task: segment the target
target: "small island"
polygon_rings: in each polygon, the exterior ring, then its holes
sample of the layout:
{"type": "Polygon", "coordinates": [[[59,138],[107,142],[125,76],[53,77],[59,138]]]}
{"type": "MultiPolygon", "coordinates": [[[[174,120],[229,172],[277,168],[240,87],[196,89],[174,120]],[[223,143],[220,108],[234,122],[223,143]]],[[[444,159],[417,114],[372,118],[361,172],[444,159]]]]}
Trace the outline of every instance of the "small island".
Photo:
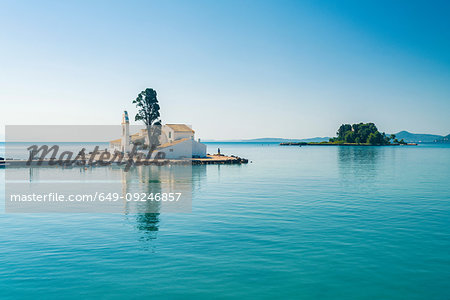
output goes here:
{"type": "Polygon", "coordinates": [[[357,123],[352,125],[348,124],[342,124],[336,132],[337,136],[328,140],[330,141],[316,142],[311,142],[307,143],[303,142],[296,142],[280,143],[281,146],[293,146],[316,145],[328,145],[357,146],[387,146],[410,145],[418,145],[414,143],[406,143],[402,138],[400,141],[396,138],[395,134],[387,135],[383,132],[379,132],[379,131],[374,123],[357,123]]]}

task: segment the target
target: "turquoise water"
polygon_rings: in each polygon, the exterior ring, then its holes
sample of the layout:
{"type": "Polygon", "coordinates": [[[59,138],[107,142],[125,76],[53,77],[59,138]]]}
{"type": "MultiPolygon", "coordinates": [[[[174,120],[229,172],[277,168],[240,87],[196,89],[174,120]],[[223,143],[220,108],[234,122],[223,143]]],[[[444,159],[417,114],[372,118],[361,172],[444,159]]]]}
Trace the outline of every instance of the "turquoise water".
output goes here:
{"type": "MultiPolygon", "coordinates": [[[[152,214],[0,214],[0,298],[131,298],[145,297],[184,298],[248,298],[356,299],[448,299],[450,276],[450,147],[427,145],[412,147],[280,147],[276,145],[244,144],[211,144],[207,145],[209,152],[215,152],[218,146],[225,153],[249,158],[252,162],[241,166],[210,165],[192,167],[192,213],[152,214]]],[[[0,179],[4,182],[4,170],[0,170],[0,179]]]]}

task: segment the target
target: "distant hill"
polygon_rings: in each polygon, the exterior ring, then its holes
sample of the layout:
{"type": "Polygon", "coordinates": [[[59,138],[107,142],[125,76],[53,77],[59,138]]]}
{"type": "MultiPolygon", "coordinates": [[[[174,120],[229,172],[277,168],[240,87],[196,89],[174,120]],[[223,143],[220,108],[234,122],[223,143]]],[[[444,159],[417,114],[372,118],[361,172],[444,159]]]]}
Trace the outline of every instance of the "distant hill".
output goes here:
{"type": "Polygon", "coordinates": [[[267,143],[275,143],[290,142],[316,142],[327,141],[331,138],[327,137],[313,137],[315,138],[299,139],[294,139],[274,138],[262,138],[254,139],[242,140],[242,142],[246,142],[267,143]]]}
{"type": "Polygon", "coordinates": [[[257,138],[255,139],[248,139],[240,140],[240,142],[257,143],[277,143],[294,141],[294,139],[275,138],[257,138]]]}
{"type": "Polygon", "coordinates": [[[443,137],[443,138],[436,140],[436,143],[450,143],[450,134],[448,135],[443,137]]]}
{"type": "MultiPolygon", "coordinates": [[[[446,136],[429,134],[417,134],[406,131],[401,131],[395,134],[397,139],[399,140],[403,139],[405,142],[414,143],[449,143],[450,134],[446,136]]],[[[265,138],[247,139],[225,140],[201,140],[204,142],[218,142],[251,143],[275,143],[298,142],[317,142],[329,141],[330,137],[314,137],[312,138],[297,139],[275,138],[265,138]]]]}
{"type": "Polygon", "coordinates": [[[410,142],[421,143],[419,142],[426,143],[430,143],[434,142],[443,138],[444,137],[440,135],[426,134],[418,134],[412,133],[405,131],[401,131],[395,134],[397,139],[399,140],[404,139],[405,142],[410,142]]]}
{"type": "Polygon", "coordinates": [[[275,143],[296,142],[316,142],[329,141],[330,137],[313,137],[315,138],[300,139],[296,139],[274,138],[259,138],[253,139],[231,140],[204,140],[204,142],[233,142],[254,143],[275,143]]]}

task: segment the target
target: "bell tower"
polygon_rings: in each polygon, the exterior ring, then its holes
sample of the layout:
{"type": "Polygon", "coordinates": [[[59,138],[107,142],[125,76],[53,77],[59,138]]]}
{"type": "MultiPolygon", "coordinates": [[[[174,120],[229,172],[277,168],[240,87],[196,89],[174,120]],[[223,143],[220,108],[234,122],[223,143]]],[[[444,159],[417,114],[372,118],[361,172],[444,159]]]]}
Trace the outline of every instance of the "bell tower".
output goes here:
{"type": "Polygon", "coordinates": [[[122,121],[122,130],[121,147],[121,151],[125,153],[129,152],[131,151],[130,146],[130,139],[129,124],[129,120],[127,111],[124,111],[122,121]]]}

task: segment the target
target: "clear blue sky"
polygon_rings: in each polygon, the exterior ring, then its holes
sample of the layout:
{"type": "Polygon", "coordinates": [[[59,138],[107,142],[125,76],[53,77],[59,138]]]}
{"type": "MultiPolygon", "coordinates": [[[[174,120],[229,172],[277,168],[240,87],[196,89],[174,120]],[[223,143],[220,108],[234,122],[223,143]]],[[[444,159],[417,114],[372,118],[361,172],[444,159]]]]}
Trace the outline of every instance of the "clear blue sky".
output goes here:
{"type": "Polygon", "coordinates": [[[1,1],[0,13],[0,96],[2,107],[0,114],[2,124],[119,124],[124,108],[134,115],[135,110],[131,102],[142,88],[152,87],[157,90],[162,109],[163,123],[190,123],[196,129],[198,137],[218,139],[272,137],[301,138],[333,135],[340,123],[375,121],[380,130],[390,133],[405,130],[420,133],[450,134],[450,2],[384,1],[104,1],[1,1]]]}

